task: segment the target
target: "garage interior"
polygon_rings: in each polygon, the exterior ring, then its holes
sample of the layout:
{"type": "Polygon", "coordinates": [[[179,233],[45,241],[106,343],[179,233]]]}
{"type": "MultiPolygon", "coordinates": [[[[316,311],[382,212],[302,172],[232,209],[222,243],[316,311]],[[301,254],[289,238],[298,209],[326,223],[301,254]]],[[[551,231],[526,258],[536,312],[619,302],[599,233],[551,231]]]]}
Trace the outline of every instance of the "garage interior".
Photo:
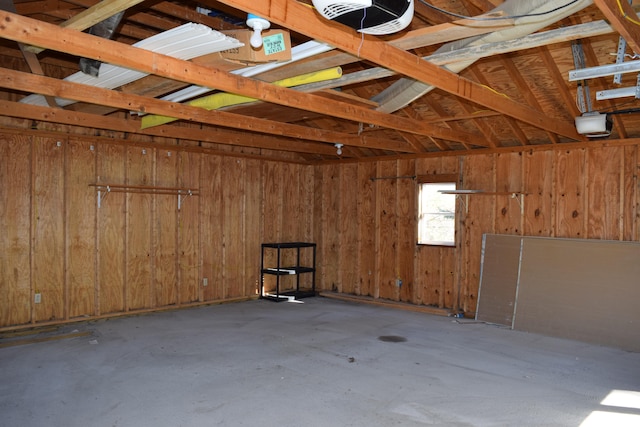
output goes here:
{"type": "Polygon", "coordinates": [[[639,257],[640,253],[640,86],[635,52],[640,52],[640,2],[621,0],[455,0],[411,1],[411,22],[391,34],[369,34],[366,14],[353,26],[320,15],[319,0],[217,1],[60,0],[52,1],[3,0],[0,21],[0,356],[3,375],[1,412],[8,425],[324,425],[571,426],[640,425],[639,257]],[[453,241],[436,244],[420,243],[422,184],[454,183],[453,241]],[[258,50],[251,47],[248,13],[267,21],[258,50]],[[300,287],[315,296],[298,299],[300,287]]]}

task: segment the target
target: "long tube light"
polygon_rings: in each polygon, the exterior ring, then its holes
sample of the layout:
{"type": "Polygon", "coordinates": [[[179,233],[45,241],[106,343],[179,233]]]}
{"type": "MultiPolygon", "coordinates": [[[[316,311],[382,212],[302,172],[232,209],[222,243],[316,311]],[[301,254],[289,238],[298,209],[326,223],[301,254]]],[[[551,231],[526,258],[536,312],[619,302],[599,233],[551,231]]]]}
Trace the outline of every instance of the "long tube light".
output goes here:
{"type": "MultiPolygon", "coordinates": [[[[245,77],[249,77],[266,72],[291,63],[335,49],[329,45],[312,40],[293,47],[291,50],[291,59],[287,61],[277,62],[273,62],[247,67],[240,69],[231,71],[231,73],[245,77]]],[[[193,85],[167,95],[159,99],[174,102],[182,102],[196,97],[212,91],[213,89],[201,86],[193,85]]]]}
{"type": "MultiPolygon", "coordinates": [[[[204,25],[195,23],[187,23],[170,30],[158,34],[133,44],[133,46],[154,52],[186,60],[216,52],[243,46],[239,41],[204,25]]],[[[113,89],[132,82],[148,75],[149,74],[109,64],[103,63],[100,68],[98,77],[94,77],[84,73],[78,72],[69,76],[63,80],[102,88],[113,89]]],[[[35,105],[48,106],[45,96],[34,94],[21,99],[20,102],[35,105]]],[[[56,102],[61,106],[66,106],[77,102],[73,100],[56,98],[56,102]]]]}

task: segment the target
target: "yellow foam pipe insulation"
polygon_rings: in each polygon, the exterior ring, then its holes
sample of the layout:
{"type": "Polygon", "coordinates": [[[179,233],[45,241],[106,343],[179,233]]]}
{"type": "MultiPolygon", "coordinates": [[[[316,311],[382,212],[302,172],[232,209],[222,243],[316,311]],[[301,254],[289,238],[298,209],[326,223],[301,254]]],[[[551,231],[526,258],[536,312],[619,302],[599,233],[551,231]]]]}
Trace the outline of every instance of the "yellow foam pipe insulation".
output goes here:
{"type": "MultiPolygon", "coordinates": [[[[203,97],[187,102],[186,105],[198,107],[209,110],[213,110],[234,105],[253,102],[257,99],[248,97],[224,92],[226,93],[218,93],[203,97]]],[[[308,73],[274,82],[273,84],[284,87],[293,87],[312,83],[340,78],[342,74],[341,66],[332,68],[308,73]]],[[[156,126],[172,122],[179,119],[167,116],[150,114],[142,117],[141,124],[141,129],[145,129],[156,126]]]]}

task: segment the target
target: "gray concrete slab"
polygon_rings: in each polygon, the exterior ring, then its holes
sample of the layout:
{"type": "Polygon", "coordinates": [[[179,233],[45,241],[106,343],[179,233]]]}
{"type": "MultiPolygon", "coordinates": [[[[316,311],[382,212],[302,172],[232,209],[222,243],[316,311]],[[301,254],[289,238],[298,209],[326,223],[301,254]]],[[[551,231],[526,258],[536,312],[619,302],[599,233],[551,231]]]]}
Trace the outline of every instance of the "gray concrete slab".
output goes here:
{"type": "Polygon", "coordinates": [[[90,335],[0,348],[0,425],[7,427],[48,426],[392,426],[551,426],[592,427],[600,415],[640,422],[640,404],[602,404],[603,399],[617,389],[631,402],[640,400],[640,353],[520,332],[469,321],[332,300],[318,297],[295,303],[276,303],[264,300],[175,311],[71,325],[55,333],[88,331],[90,335]]]}

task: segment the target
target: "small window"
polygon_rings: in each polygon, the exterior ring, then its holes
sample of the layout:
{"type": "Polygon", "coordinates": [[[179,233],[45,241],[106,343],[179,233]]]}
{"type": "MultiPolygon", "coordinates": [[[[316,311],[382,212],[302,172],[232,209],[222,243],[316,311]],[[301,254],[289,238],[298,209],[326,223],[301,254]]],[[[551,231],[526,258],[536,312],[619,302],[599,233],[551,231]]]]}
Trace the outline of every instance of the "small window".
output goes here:
{"type": "Polygon", "coordinates": [[[418,244],[455,246],[455,217],[456,199],[455,195],[449,194],[443,194],[443,191],[452,191],[456,189],[455,182],[428,182],[419,184],[418,195],[418,205],[419,209],[418,216],[418,244]]]}

